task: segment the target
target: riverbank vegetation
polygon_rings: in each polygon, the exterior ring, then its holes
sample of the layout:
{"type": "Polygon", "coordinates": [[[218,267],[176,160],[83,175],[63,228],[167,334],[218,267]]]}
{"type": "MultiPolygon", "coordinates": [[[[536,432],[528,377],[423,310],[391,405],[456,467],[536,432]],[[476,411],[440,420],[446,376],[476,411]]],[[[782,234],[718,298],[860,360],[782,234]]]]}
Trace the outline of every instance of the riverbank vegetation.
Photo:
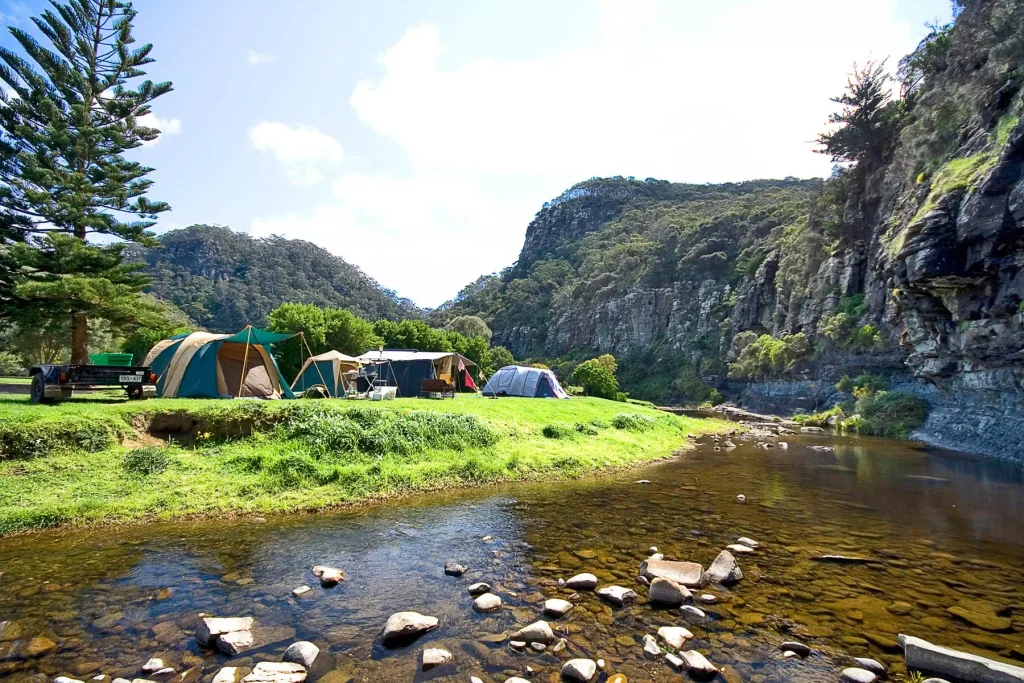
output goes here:
{"type": "Polygon", "coordinates": [[[112,403],[80,399],[49,407],[32,406],[19,397],[0,398],[0,533],[70,524],[129,521],[134,519],[318,509],[427,490],[527,479],[567,478],[659,460],[686,446],[686,435],[726,430],[727,423],[674,416],[643,405],[586,397],[561,401],[513,398],[491,399],[466,395],[451,401],[401,399],[380,403],[334,401],[253,402],[175,399],[112,403]]]}
{"type": "Polygon", "coordinates": [[[924,423],[928,413],[928,405],[922,398],[905,392],[889,390],[885,379],[869,374],[864,374],[852,379],[845,375],[836,385],[837,390],[853,394],[853,400],[843,401],[828,410],[813,414],[799,414],[794,416],[794,420],[806,426],[832,426],[840,430],[860,434],[899,438],[905,438],[924,423]]]}

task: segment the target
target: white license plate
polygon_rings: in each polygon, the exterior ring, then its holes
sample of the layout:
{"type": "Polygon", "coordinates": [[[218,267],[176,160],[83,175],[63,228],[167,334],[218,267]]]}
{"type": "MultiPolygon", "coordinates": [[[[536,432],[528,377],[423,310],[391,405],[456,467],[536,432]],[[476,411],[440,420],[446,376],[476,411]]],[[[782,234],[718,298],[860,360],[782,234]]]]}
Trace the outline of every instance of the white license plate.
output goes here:
{"type": "Polygon", "coordinates": [[[140,375],[119,375],[119,383],[142,383],[144,378],[140,375]]]}

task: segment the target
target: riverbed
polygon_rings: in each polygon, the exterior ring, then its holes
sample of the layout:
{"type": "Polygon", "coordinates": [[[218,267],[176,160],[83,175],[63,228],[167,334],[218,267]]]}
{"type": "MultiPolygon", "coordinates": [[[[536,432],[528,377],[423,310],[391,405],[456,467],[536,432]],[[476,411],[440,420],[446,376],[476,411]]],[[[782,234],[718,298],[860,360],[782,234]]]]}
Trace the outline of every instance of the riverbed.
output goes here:
{"type": "Polygon", "coordinates": [[[904,672],[896,635],[903,632],[947,646],[1017,663],[1024,657],[1024,472],[1012,465],[881,439],[804,436],[786,438],[788,449],[758,447],[756,441],[736,439],[735,450],[711,441],[671,461],[629,472],[564,483],[522,484],[424,496],[342,512],[167,523],[43,533],[0,539],[0,623],[0,676],[15,682],[69,674],[82,680],[99,674],[137,678],[146,660],[158,655],[180,672],[198,666],[207,681],[223,666],[251,667],[256,661],[277,660],[294,640],[311,640],[322,649],[310,678],[333,683],[352,681],[468,680],[471,674],[499,683],[514,674],[535,682],[557,680],[561,664],[571,656],[605,660],[607,673],[624,673],[630,681],[683,681],[663,660],[644,657],[641,638],[664,625],[687,626],[695,636],[686,649],[698,649],[724,671],[718,680],[762,683],[835,680],[853,657],[872,657],[886,664],[895,680],[904,672]],[[760,543],[755,553],[737,556],[744,577],[737,585],[702,590],[719,598],[699,624],[684,621],[678,609],[656,609],[647,604],[637,570],[654,545],[667,556],[709,565],[723,548],[743,535],[760,543]],[[200,614],[254,617],[254,648],[232,658],[200,648],[193,637],[200,614]],[[573,600],[577,608],[550,624],[569,643],[564,653],[519,653],[508,648],[508,634],[542,617],[544,598],[573,600]],[[440,626],[405,648],[384,649],[378,637],[389,614],[409,609],[440,618],[440,626]],[[610,605],[591,592],[562,589],[555,582],[581,572],[595,573],[601,585],[617,584],[638,591],[639,601],[623,608],[610,605]],[[495,614],[476,614],[466,587],[477,581],[487,581],[504,604],[495,614]],[[443,647],[454,653],[454,661],[424,674],[418,667],[423,647],[443,647]],[[309,571],[316,563],[342,568],[348,580],[323,589],[309,571]],[[813,648],[810,656],[784,658],[779,643],[798,639],[813,648]],[[445,576],[442,566],[451,559],[470,567],[462,577],[445,576]],[[858,564],[836,564],[815,559],[833,553],[862,559],[858,564]],[[291,592],[303,584],[313,589],[299,598],[291,592]]]}

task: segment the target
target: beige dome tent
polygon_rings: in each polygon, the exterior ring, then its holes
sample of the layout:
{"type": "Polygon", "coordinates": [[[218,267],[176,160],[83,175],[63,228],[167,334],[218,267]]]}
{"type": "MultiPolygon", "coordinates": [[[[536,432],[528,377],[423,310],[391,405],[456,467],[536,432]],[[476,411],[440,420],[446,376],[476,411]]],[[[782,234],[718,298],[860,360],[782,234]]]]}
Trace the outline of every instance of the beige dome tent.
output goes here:
{"type": "Polygon", "coordinates": [[[362,364],[360,360],[333,350],[308,358],[305,362],[291,385],[291,389],[298,394],[315,385],[322,385],[326,387],[331,397],[344,396],[349,389],[355,389],[355,381],[345,377],[345,373],[354,370],[358,370],[362,364]]]}

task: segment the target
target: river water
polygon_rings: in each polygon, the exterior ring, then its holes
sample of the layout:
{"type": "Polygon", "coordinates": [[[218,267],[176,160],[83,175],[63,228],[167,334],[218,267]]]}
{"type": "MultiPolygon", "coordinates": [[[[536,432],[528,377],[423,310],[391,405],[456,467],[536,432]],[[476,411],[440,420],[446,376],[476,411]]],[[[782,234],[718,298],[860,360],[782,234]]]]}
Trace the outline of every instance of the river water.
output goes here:
{"type": "Polygon", "coordinates": [[[0,676],[8,681],[39,680],[61,674],[138,677],[145,660],[158,654],[180,671],[199,665],[206,681],[223,666],[277,659],[295,639],[310,639],[322,649],[311,678],[330,682],[504,679],[515,674],[534,682],[555,680],[567,656],[606,659],[608,672],[624,673],[632,681],[684,679],[661,660],[645,659],[640,639],[663,625],[686,625],[678,611],[649,607],[636,572],[653,544],[668,556],[709,564],[724,546],[745,535],[762,544],[754,554],[738,557],[745,578],[730,589],[710,588],[721,602],[706,608],[707,622],[688,626],[696,637],[690,644],[726,670],[718,680],[764,682],[836,680],[852,656],[870,656],[887,663],[897,678],[904,671],[895,636],[905,632],[940,644],[1010,661],[1024,660],[1024,475],[1013,466],[881,439],[810,437],[790,438],[789,449],[763,449],[743,440],[736,449],[715,451],[711,442],[672,461],[633,471],[567,483],[524,484],[428,496],[338,513],[166,523],[0,538],[0,623],[0,676]],[[589,591],[573,596],[577,609],[551,625],[570,642],[563,655],[512,652],[502,636],[541,617],[544,598],[572,596],[554,582],[584,571],[639,592],[641,600],[626,608],[611,607],[589,591]],[[199,613],[254,617],[255,648],[233,659],[198,648],[193,636],[199,613]],[[384,650],[378,639],[388,615],[405,609],[439,617],[440,627],[402,650],[384,650]],[[466,587],[477,580],[490,582],[505,605],[489,616],[473,612],[466,587]],[[417,667],[423,646],[446,647],[455,662],[424,674],[417,667]],[[314,563],[342,567],[349,580],[331,589],[322,589],[309,572],[314,563]],[[809,658],[784,659],[778,644],[796,638],[815,648],[809,658]],[[841,565],[815,561],[813,557],[836,553],[873,560],[867,564],[841,565]],[[443,575],[442,566],[453,559],[471,568],[461,579],[443,575]],[[298,599],[291,590],[304,583],[314,589],[298,599]],[[811,450],[810,445],[830,445],[834,451],[811,450]]]}

